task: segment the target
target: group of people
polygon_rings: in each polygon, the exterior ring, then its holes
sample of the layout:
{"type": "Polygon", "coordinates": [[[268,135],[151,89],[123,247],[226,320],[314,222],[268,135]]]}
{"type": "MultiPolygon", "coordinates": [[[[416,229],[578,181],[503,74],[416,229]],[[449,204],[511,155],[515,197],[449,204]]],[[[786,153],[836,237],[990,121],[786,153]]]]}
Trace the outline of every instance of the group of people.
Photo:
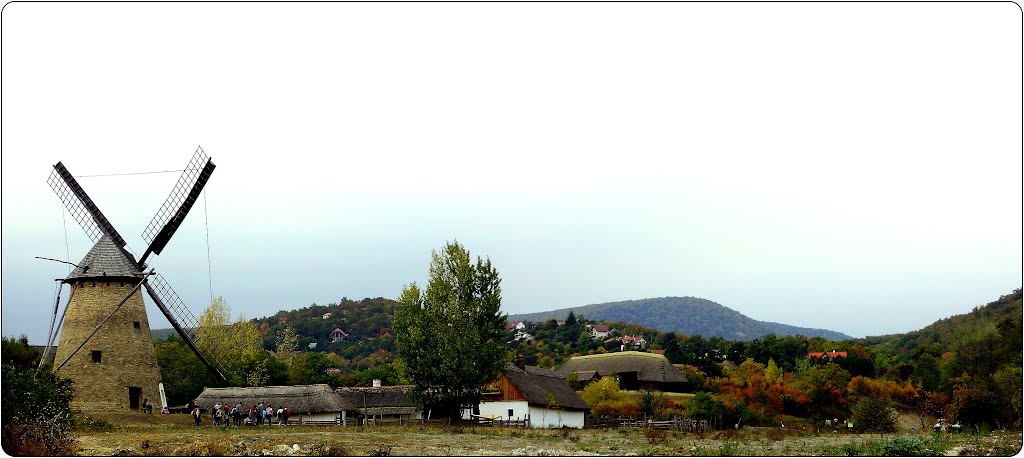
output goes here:
{"type": "MultiPolygon", "coordinates": [[[[240,402],[231,407],[226,403],[222,404],[218,402],[212,408],[213,426],[257,426],[273,424],[275,422],[279,425],[286,425],[290,414],[289,407],[280,407],[276,409],[270,405],[265,406],[262,402],[252,405],[247,411],[240,402]]],[[[196,426],[201,425],[201,409],[193,402],[192,415],[196,426]]]]}

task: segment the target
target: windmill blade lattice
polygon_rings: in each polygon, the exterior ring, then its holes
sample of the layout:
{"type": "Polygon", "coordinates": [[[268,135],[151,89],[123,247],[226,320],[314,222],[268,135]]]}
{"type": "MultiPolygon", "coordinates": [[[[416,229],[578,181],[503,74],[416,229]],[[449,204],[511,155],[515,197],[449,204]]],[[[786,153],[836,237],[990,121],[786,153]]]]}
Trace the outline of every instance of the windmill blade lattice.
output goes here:
{"type": "Polygon", "coordinates": [[[147,291],[158,307],[185,342],[202,361],[205,365],[222,378],[226,379],[223,373],[223,363],[220,357],[220,349],[209,347],[200,349],[199,334],[200,326],[199,322],[162,275],[157,274],[150,277],[145,284],[147,291]]]}
{"type": "Polygon", "coordinates": [[[47,181],[50,186],[64,204],[66,208],[83,229],[94,244],[105,234],[109,236],[118,247],[125,247],[126,242],[115,229],[62,163],[58,162],[47,181]]]}
{"type": "Polygon", "coordinates": [[[150,253],[159,254],[181,224],[205,186],[215,167],[209,157],[203,152],[202,148],[198,148],[167,198],[143,232],[142,237],[149,246],[139,262],[143,264],[150,253]]]}

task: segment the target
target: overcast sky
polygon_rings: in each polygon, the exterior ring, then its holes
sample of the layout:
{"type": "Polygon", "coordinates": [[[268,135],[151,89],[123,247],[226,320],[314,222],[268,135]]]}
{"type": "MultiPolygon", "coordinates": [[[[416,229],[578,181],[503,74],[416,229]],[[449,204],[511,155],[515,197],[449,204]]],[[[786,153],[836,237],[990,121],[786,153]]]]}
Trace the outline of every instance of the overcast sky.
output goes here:
{"type": "MultiPolygon", "coordinates": [[[[39,256],[79,261],[92,245],[45,182],[54,164],[62,160],[138,255],[146,248],[140,234],[177,180],[179,172],[94,178],[85,175],[180,170],[200,145],[218,166],[205,193],[168,246],[153,262],[197,315],[208,305],[211,291],[248,318],[353,297],[397,297],[404,284],[425,282],[430,253],[455,238],[474,254],[490,257],[502,277],[504,312],[517,313],[649,297],[697,295],[758,319],[834,330],[857,336],[909,331],[996,299],[1022,284],[1022,14],[1014,3],[453,4],[8,3],[2,13],[2,334],[44,342],[53,307],[55,279],[67,275],[67,265],[34,259],[39,256]]],[[[149,301],[151,327],[169,327],[149,301]]]]}

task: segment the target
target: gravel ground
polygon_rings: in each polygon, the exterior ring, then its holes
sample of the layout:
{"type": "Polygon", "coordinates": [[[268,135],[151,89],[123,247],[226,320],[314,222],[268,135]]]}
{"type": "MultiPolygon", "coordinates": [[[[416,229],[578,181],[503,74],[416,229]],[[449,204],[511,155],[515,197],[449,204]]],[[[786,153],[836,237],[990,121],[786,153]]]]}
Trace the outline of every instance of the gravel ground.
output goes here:
{"type": "MultiPolygon", "coordinates": [[[[443,428],[439,426],[385,427],[367,428],[331,426],[313,426],[214,428],[207,424],[198,428],[188,425],[188,415],[137,417],[131,416],[105,420],[112,426],[107,426],[102,422],[76,431],[81,455],[93,456],[389,456],[726,456],[806,456],[837,455],[851,453],[864,454],[881,441],[877,434],[846,434],[838,433],[808,434],[790,431],[733,431],[708,433],[702,436],[676,433],[650,434],[643,430],[560,430],[502,429],[487,427],[443,428]]],[[[1021,432],[1000,432],[991,434],[965,434],[934,436],[923,433],[903,434],[899,436],[925,442],[930,453],[951,456],[1008,456],[1020,451],[1022,440],[1021,432]]],[[[886,435],[882,440],[889,440],[894,436],[886,435]]]]}

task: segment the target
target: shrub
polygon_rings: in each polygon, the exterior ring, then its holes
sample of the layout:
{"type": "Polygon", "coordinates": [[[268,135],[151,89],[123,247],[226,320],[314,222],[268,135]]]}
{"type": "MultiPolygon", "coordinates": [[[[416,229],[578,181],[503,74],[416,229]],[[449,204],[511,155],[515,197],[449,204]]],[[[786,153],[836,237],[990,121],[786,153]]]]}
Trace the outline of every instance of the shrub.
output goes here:
{"type": "Polygon", "coordinates": [[[942,454],[933,447],[928,447],[928,443],[921,440],[898,437],[891,438],[891,440],[878,444],[878,455],[883,456],[938,456],[942,454]]]}
{"type": "Polygon", "coordinates": [[[871,396],[859,402],[854,409],[853,421],[855,426],[861,431],[883,433],[895,431],[898,414],[895,410],[891,401],[883,396],[871,396]]]}
{"type": "Polygon", "coordinates": [[[665,442],[668,436],[668,432],[663,430],[650,429],[646,431],[645,435],[647,440],[649,444],[659,444],[665,442]]]}
{"type": "Polygon", "coordinates": [[[367,456],[381,457],[385,457],[390,456],[393,447],[385,444],[381,444],[374,449],[367,451],[367,456]]]}
{"type": "Polygon", "coordinates": [[[8,453],[14,455],[67,455],[74,454],[76,450],[75,441],[71,431],[73,419],[68,408],[73,395],[71,380],[57,376],[49,371],[38,371],[30,367],[21,367],[9,362],[2,365],[2,409],[2,448],[8,453]]]}

